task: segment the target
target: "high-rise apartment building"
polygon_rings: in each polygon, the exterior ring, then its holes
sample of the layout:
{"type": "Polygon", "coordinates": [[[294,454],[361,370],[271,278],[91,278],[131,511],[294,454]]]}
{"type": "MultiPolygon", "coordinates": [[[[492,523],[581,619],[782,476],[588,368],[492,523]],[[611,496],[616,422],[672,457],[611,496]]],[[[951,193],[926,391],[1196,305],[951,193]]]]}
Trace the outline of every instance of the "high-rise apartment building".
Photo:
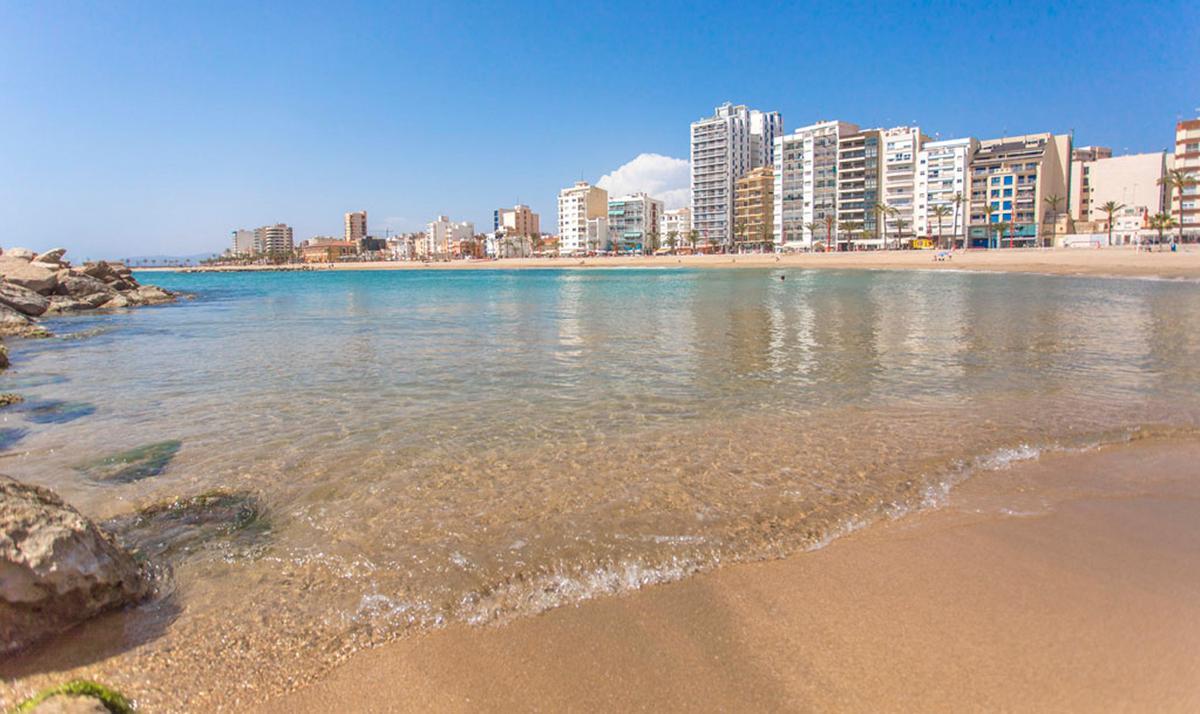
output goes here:
{"type": "Polygon", "coordinates": [[[763,166],[754,169],[738,180],[735,189],[734,221],[735,225],[735,244],[742,247],[756,246],[761,247],[765,244],[774,244],[774,166],[763,166]]]}
{"type": "Polygon", "coordinates": [[[824,224],[827,216],[837,221],[839,145],[842,139],[860,131],[857,125],[839,121],[826,121],[799,128],[790,134],[776,138],[774,157],[774,216],[773,227],[776,245],[787,249],[811,248],[815,237],[823,237],[824,233],[811,231],[811,224],[818,223],[824,224]]]}
{"type": "Polygon", "coordinates": [[[969,244],[977,246],[1005,247],[1034,245],[1052,230],[1044,222],[1047,212],[1047,197],[1060,196],[1066,205],[1068,171],[1071,140],[1069,136],[1041,133],[981,141],[970,168],[969,197],[969,244]],[[1003,223],[1006,229],[998,233],[991,226],[1003,223]]]}
{"type": "MultiPolygon", "coordinates": [[[[1174,168],[1183,172],[1200,182],[1200,118],[1179,122],[1176,127],[1176,138],[1174,160],[1174,168]]],[[[1174,190],[1170,199],[1172,214],[1181,224],[1185,234],[1193,234],[1200,233],[1200,183],[1184,188],[1182,202],[1174,190]]]]}
{"type": "Polygon", "coordinates": [[[368,236],[367,225],[367,212],[365,211],[346,212],[344,216],[344,240],[352,242],[357,245],[368,236]]]}
{"type": "Polygon", "coordinates": [[[528,205],[518,204],[512,208],[502,208],[494,210],[494,218],[493,231],[502,232],[507,236],[516,236],[529,237],[540,233],[540,216],[531,210],[528,205]]]}
{"type": "Polygon", "coordinates": [[[248,229],[239,229],[232,232],[232,255],[239,256],[248,257],[260,252],[256,249],[255,236],[255,231],[248,229]]]}
{"type": "Polygon", "coordinates": [[[659,222],[663,212],[663,205],[661,201],[640,192],[608,199],[607,226],[610,244],[617,250],[626,251],[652,251],[658,248],[662,239],[658,234],[659,222]]]}
{"type": "Polygon", "coordinates": [[[692,229],[690,208],[683,207],[676,209],[664,211],[660,222],[660,239],[663,245],[670,247],[672,240],[676,248],[689,244],[689,236],[692,229]]]}
{"type": "Polygon", "coordinates": [[[1072,219],[1079,221],[1086,221],[1088,214],[1088,206],[1090,202],[1090,173],[1091,163],[1103,159],[1111,158],[1113,154],[1111,147],[1093,146],[1073,147],[1070,170],[1069,183],[1070,206],[1068,211],[1072,219]]]}
{"type": "Polygon", "coordinates": [[[424,258],[442,258],[450,256],[463,241],[474,239],[474,224],[468,221],[458,222],[451,221],[447,216],[438,216],[433,222],[428,224],[424,237],[425,244],[419,252],[424,258]]]}
{"type": "Polygon", "coordinates": [[[970,164],[980,144],[975,138],[956,139],[928,142],[919,150],[915,193],[914,232],[916,236],[960,242],[965,232],[966,212],[968,208],[968,175],[970,164]]]}
{"type": "Polygon", "coordinates": [[[883,130],[867,128],[841,137],[838,146],[838,160],[835,184],[836,188],[836,209],[833,214],[835,220],[831,224],[823,217],[816,218],[817,222],[825,225],[824,234],[818,233],[818,240],[827,240],[831,248],[878,248],[886,246],[890,238],[887,228],[894,225],[886,214],[881,214],[875,209],[882,201],[883,169],[884,162],[881,150],[883,130]]]}
{"type": "Polygon", "coordinates": [[[585,181],[578,181],[573,186],[560,190],[558,204],[559,251],[564,255],[579,254],[588,251],[588,220],[598,218],[607,218],[608,208],[608,195],[606,190],[589,184],[585,181]]]}
{"type": "Polygon", "coordinates": [[[774,163],[775,138],[782,133],[782,118],[778,112],[765,112],[727,103],[715,109],[714,116],[691,123],[691,205],[693,229],[699,231],[701,241],[727,244],[731,242],[733,204],[736,181],[752,169],[774,163]]]}
{"type": "Polygon", "coordinates": [[[293,229],[285,224],[274,224],[276,225],[256,228],[254,232],[254,242],[257,253],[265,254],[274,258],[290,257],[294,250],[293,229]]]}
{"type": "Polygon", "coordinates": [[[882,155],[882,178],[881,201],[891,209],[893,225],[893,245],[913,237],[916,221],[916,188],[918,173],[918,153],[929,137],[924,136],[917,127],[897,127],[881,131],[882,155]]]}

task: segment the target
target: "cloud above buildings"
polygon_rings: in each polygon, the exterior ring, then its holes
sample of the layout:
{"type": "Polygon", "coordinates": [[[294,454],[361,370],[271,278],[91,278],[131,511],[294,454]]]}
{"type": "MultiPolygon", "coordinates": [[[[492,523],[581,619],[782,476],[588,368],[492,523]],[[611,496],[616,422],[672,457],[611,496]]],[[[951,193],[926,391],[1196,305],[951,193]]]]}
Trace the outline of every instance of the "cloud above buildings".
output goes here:
{"type": "Polygon", "coordinates": [[[597,185],[608,191],[610,197],[637,192],[642,192],[663,201],[666,209],[680,208],[689,205],[690,178],[689,161],[652,153],[643,153],[598,180],[597,185]]]}

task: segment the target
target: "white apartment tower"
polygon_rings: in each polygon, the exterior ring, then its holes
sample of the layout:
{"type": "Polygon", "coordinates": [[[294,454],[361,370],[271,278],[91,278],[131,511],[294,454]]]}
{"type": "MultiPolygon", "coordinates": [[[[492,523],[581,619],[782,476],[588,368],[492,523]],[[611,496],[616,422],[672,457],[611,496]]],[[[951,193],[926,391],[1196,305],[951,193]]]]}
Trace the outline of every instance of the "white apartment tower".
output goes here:
{"type": "Polygon", "coordinates": [[[797,129],[791,134],[779,136],[775,139],[774,160],[774,235],[776,246],[790,249],[811,248],[814,236],[809,226],[815,223],[823,223],[827,216],[837,219],[837,187],[838,147],[841,139],[858,132],[858,125],[839,121],[824,121],[797,129]]]}
{"type": "Polygon", "coordinates": [[[248,229],[239,229],[233,231],[232,252],[234,256],[249,256],[253,255],[257,252],[255,241],[255,231],[248,229]]]}
{"type": "Polygon", "coordinates": [[[965,212],[969,207],[967,189],[968,169],[980,142],[970,137],[925,143],[918,153],[915,199],[915,235],[935,239],[940,236],[944,241],[951,241],[965,234],[965,212]]]}
{"type": "Polygon", "coordinates": [[[732,218],[735,182],[752,169],[774,163],[775,140],[784,130],[779,112],[763,112],[727,102],[716,109],[713,116],[692,123],[690,142],[692,227],[699,232],[701,241],[712,240],[721,243],[730,243],[733,238],[732,218]]]}
{"type": "Polygon", "coordinates": [[[558,204],[559,251],[562,255],[579,254],[588,250],[588,223],[590,219],[603,218],[607,220],[608,206],[608,195],[606,190],[589,184],[585,181],[578,181],[573,186],[560,190],[558,204]]]}
{"type": "Polygon", "coordinates": [[[266,226],[255,229],[254,234],[254,241],[256,252],[265,254],[275,257],[290,256],[294,249],[293,228],[285,224],[276,224],[272,226],[266,226]]]}
{"type": "Polygon", "coordinates": [[[452,252],[452,246],[460,241],[474,238],[474,224],[468,221],[460,222],[453,222],[448,217],[443,215],[427,225],[427,229],[424,236],[424,246],[419,252],[426,258],[446,256],[452,252]]]}
{"type": "Polygon", "coordinates": [[[899,239],[912,235],[916,221],[916,202],[915,198],[918,168],[918,153],[927,139],[917,127],[896,127],[881,131],[882,155],[882,180],[881,201],[894,210],[893,220],[899,239]]]}

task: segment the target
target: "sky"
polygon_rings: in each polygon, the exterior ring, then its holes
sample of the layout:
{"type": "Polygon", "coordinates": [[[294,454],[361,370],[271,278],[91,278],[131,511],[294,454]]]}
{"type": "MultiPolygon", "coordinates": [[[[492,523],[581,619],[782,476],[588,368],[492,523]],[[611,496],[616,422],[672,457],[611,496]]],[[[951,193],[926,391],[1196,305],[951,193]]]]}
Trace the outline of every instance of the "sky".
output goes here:
{"type": "Polygon", "coordinates": [[[916,124],[937,138],[1074,131],[1076,144],[1108,145],[1120,153],[1170,149],[1175,121],[1200,115],[1200,2],[1181,2],[815,3],[475,3],[35,2],[0,0],[0,246],[67,247],[72,258],[219,252],[228,246],[231,230],[285,221],[295,228],[296,239],[341,234],[345,211],[367,209],[371,234],[419,230],[440,213],[490,231],[492,210],[522,201],[541,214],[544,232],[553,232],[558,190],[581,178],[620,191],[644,189],[677,206],[687,202],[688,125],[726,101],[782,112],[786,131],[826,118],[871,126],[916,124]]]}

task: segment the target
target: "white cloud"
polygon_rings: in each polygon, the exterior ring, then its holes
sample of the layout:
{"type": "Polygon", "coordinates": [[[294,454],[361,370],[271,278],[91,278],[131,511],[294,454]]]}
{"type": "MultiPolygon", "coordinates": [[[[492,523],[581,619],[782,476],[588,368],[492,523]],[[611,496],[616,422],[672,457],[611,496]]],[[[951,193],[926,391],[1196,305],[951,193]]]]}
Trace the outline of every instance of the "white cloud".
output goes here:
{"type": "Polygon", "coordinates": [[[615,170],[601,177],[596,185],[608,191],[611,197],[640,191],[663,201],[666,209],[680,208],[688,205],[690,196],[690,174],[689,161],[651,153],[643,153],[615,170]]]}

